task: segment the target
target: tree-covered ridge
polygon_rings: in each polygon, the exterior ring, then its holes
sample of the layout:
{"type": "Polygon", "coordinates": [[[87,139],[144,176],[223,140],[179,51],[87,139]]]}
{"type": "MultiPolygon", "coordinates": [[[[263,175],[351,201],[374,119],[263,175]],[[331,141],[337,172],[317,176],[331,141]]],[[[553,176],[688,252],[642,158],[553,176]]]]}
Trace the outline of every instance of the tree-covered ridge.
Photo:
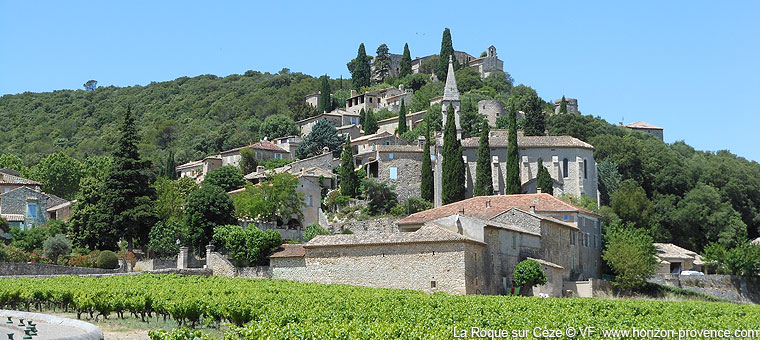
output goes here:
{"type": "MultiPolygon", "coordinates": [[[[244,145],[268,135],[261,126],[266,117],[281,113],[295,121],[317,114],[316,110],[305,104],[303,97],[320,89],[320,80],[316,78],[284,69],[276,74],[247,71],[244,75],[235,74],[224,77],[205,75],[194,77],[181,77],[171,81],[155,82],[146,86],[114,87],[98,87],[95,91],[75,90],[63,90],[41,93],[25,93],[0,97],[0,135],[0,154],[18,155],[26,166],[33,166],[48,155],[59,151],[81,160],[89,156],[110,154],[118,138],[118,122],[122,121],[127,105],[131,105],[137,124],[140,154],[155,165],[164,163],[169,151],[173,151],[178,164],[197,159],[224,150],[244,145]]],[[[349,81],[330,80],[330,87],[335,92],[349,88],[349,81]]]]}

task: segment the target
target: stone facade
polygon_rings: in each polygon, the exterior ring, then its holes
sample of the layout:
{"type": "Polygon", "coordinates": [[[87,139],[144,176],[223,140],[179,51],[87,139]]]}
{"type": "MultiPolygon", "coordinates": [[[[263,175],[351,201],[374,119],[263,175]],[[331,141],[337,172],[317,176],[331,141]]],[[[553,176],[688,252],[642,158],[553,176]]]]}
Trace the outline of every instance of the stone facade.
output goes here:
{"type": "Polygon", "coordinates": [[[405,101],[405,105],[408,106],[412,103],[413,90],[404,88],[403,84],[396,88],[391,87],[379,90],[366,92],[362,94],[358,94],[352,90],[351,97],[346,100],[345,111],[354,114],[359,115],[362,109],[366,112],[371,109],[375,111],[385,108],[393,112],[398,112],[402,99],[405,101]]]}
{"type": "Polygon", "coordinates": [[[317,93],[310,94],[305,96],[305,102],[309,105],[315,108],[319,106],[319,103],[321,92],[315,92],[317,93]]]}
{"type": "Polygon", "coordinates": [[[222,166],[222,159],[218,156],[212,156],[202,159],[204,160],[190,162],[177,166],[175,170],[179,173],[179,177],[189,177],[195,179],[196,183],[201,183],[205,177],[206,174],[222,166]]]}
{"type": "Polygon", "coordinates": [[[663,133],[664,129],[660,127],[641,121],[630,123],[625,126],[633,130],[649,134],[657,138],[662,141],[664,137],[663,133]]]}
{"type": "Polygon", "coordinates": [[[507,114],[505,110],[504,105],[501,101],[497,100],[482,100],[478,102],[478,114],[485,116],[487,121],[490,126],[496,126],[496,121],[498,118],[507,114]]]}
{"type": "MultiPolygon", "coordinates": [[[[477,58],[466,52],[460,51],[455,51],[454,56],[460,65],[466,65],[475,68],[481,74],[481,78],[484,78],[495,72],[503,72],[503,61],[498,58],[495,47],[492,45],[487,48],[485,57],[477,58]]],[[[412,73],[420,73],[421,65],[427,60],[433,57],[435,55],[430,55],[423,57],[417,57],[412,60],[412,73]]]]}
{"type": "Polygon", "coordinates": [[[383,131],[385,132],[379,132],[371,135],[367,135],[351,140],[351,145],[355,157],[359,160],[358,164],[364,164],[369,158],[373,157],[379,146],[405,145],[409,145],[409,142],[391,133],[383,131]]]}
{"type": "Polygon", "coordinates": [[[344,230],[350,230],[353,234],[366,233],[375,233],[379,232],[386,233],[400,232],[396,224],[399,218],[393,217],[387,217],[385,218],[379,218],[367,220],[352,220],[347,222],[337,223],[332,223],[328,225],[323,225],[329,232],[336,234],[340,233],[344,230]]]}
{"type": "Polygon", "coordinates": [[[736,303],[749,304],[760,304],[760,278],[748,278],[740,276],[722,275],[686,276],[674,274],[656,274],[647,281],[654,283],[699,292],[736,303]]]}
{"type": "MultiPolygon", "coordinates": [[[[576,115],[580,114],[578,108],[578,103],[577,99],[573,98],[565,98],[566,102],[567,109],[567,113],[576,115]]],[[[556,99],[554,102],[554,114],[560,114],[561,102],[561,97],[560,99],[556,99]]]]}
{"type": "Polygon", "coordinates": [[[420,184],[420,178],[423,150],[413,146],[409,148],[380,147],[378,148],[375,164],[368,164],[368,176],[377,180],[386,182],[394,187],[399,201],[402,201],[412,197],[421,197],[420,184]]]}
{"type": "Polygon", "coordinates": [[[0,214],[13,226],[18,226],[26,229],[43,224],[48,220],[47,211],[49,196],[44,193],[29,187],[20,187],[10,191],[0,194],[0,214]]]}
{"type": "Polygon", "coordinates": [[[121,267],[117,269],[108,269],[81,267],[54,265],[52,264],[26,263],[0,262],[0,275],[5,276],[36,276],[59,275],[77,275],[122,273],[127,272],[127,267],[121,267]]]}
{"type": "MultiPolygon", "coordinates": [[[[378,121],[378,128],[377,133],[381,133],[386,132],[391,134],[395,134],[398,127],[398,117],[392,117],[378,121]]],[[[426,110],[412,113],[410,109],[406,116],[407,129],[411,130],[424,120],[424,116],[427,112],[426,110]]]]}

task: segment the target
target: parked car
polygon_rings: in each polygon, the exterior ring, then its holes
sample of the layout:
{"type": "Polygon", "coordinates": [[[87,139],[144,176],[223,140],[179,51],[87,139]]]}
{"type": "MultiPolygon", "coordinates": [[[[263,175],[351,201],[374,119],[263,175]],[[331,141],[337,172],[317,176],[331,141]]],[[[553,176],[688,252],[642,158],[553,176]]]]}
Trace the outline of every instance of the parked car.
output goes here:
{"type": "Polygon", "coordinates": [[[696,271],[682,271],[680,275],[685,276],[702,276],[706,275],[702,272],[696,271]]]}

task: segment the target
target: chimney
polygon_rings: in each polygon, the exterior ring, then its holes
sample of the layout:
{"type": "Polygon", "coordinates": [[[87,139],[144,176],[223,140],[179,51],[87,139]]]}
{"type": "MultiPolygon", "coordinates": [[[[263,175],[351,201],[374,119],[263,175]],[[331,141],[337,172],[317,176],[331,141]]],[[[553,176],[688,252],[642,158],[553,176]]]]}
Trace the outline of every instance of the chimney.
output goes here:
{"type": "Polygon", "coordinates": [[[260,165],[256,167],[256,172],[261,173],[265,170],[265,167],[260,165]]]}
{"type": "Polygon", "coordinates": [[[573,204],[573,197],[569,195],[569,198],[570,204],[573,204]]]}
{"type": "Polygon", "coordinates": [[[357,95],[357,94],[356,90],[354,90],[352,89],[350,93],[350,96],[353,97],[357,95]]]}
{"type": "Polygon", "coordinates": [[[542,193],[542,189],[538,187],[537,186],[536,192],[537,194],[541,194],[542,193]]]}
{"type": "Polygon", "coordinates": [[[486,200],[485,203],[485,207],[487,208],[491,208],[491,202],[490,200],[486,200]]]}
{"type": "Polygon", "coordinates": [[[464,208],[465,207],[461,208],[458,212],[460,215],[464,215],[464,208]]]}
{"type": "Polygon", "coordinates": [[[531,213],[535,213],[535,204],[534,204],[530,206],[530,211],[531,213]]]}

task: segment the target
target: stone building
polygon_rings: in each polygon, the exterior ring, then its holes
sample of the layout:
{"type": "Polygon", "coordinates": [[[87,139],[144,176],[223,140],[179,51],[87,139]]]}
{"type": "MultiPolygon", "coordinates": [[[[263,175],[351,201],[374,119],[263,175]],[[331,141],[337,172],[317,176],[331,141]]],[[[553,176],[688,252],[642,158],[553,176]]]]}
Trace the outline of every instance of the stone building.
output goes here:
{"type": "Polygon", "coordinates": [[[480,100],[477,105],[479,114],[485,116],[488,123],[492,127],[496,126],[496,121],[498,118],[507,114],[505,110],[504,105],[500,100],[480,100]]]}
{"type": "MultiPolygon", "coordinates": [[[[567,136],[517,136],[520,174],[520,182],[523,193],[536,193],[537,159],[542,158],[543,166],[547,167],[554,182],[554,195],[569,194],[580,198],[581,194],[597,199],[597,180],[596,165],[593,155],[593,146],[573,137],[567,136]]],[[[462,140],[459,112],[460,101],[452,64],[450,60],[442,104],[443,121],[446,122],[447,108],[450,104],[454,108],[457,136],[461,141],[466,173],[465,188],[467,197],[471,197],[474,187],[479,137],[472,137],[462,140]]],[[[504,130],[491,130],[489,137],[490,159],[494,192],[504,195],[507,168],[506,161],[508,142],[508,132],[504,130]]],[[[434,164],[434,206],[441,206],[441,183],[443,136],[440,132],[435,137],[434,164]]]]}
{"type": "Polygon", "coordinates": [[[397,88],[392,87],[373,91],[369,91],[362,94],[357,94],[355,90],[351,90],[351,97],[346,100],[345,110],[353,114],[359,115],[362,109],[366,112],[371,109],[375,111],[386,108],[392,112],[398,113],[402,99],[404,100],[406,106],[410,106],[413,95],[413,90],[404,88],[403,83],[397,88]]]}
{"type": "Polygon", "coordinates": [[[0,169],[0,193],[5,193],[20,187],[30,187],[36,190],[40,190],[41,186],[41,183],[21,177],[20,173],[14,170],[6,168],[2,168],[4,169],[0,169]]]}
{"type": "Polygon", "coordinates": [[[291,159],[295,159],[296,151],[300,143],[303,142],[303,138],[299,136],[288,136],[275,139],[272,142],[279,147],[289,152],[291,159]]]}
{"type": "Polygon", "coordinates": [[[409,142],[386,131],[369,135],[365,135],[351,140],[351,144],[350,144],[357,159],[362,159],[369,155],[371,155],[377,151],[377,146],[382,145],[408,145],[409,142]]]}
{"type": "MultiPolygon", "coordinates": [[[[0,193],[0,216],[8,221],[11,226],[17,226],[23,229],[29,229],[36,226],[41,225],[51,219],[56,219],[58,210],[65,209],[65,203],[71,203],[66,200],[51,194],[44,193],[38,189],[40,187],[26,186],[20,186],[6,192],[0,193]]],[[[62,210],[61,212],[61,219],[67,218],[62,210]]]]}
{"type": "Polygon", "coordinates": [[[255,159],[259,161],[264,161],[272,159],[292,159],[290,151],[283,148],[265,139],[265,140],[256,143],[252,143],[247,146],[227,150],[222,152],[218,155],[206,157],[202,160],[190,162],[180,165],[175,168],[180,177],[191,177],[198,183],[202,182],[208,173],[220,167],[230,165],[239,167],[241,157],[240,152],[242,149],[249,148],[253,150],[255,159]]]}
{"type": "MultiPolygon", "coordinates": [[[[395,134],[398,127],[398,117],[392,117],[385,119],[381,120],[377,122],[378,128],[377,133],[383,132],[387,132],[391,134],[395,134]]],[[[407,129],[411,130],[424,120],[424,116],[428,112],[425,110],[413,113],[410,108],[406,116],[406,121],[407,129]]]]}
{"type": "MultiPolygon", "coordinates": [[[[570,114],[578,115],[579,113],[578,107],[578,103],[577,99],[573,98],[565,98],[566,102],[567,109],[567,113],[570,114]]],[[[562,99],[560,98],[561,99],[556,99],[554,102],[554,114],[560,114],[561,103],[562,99]]]]}
{"type": "Polygon", "coordinates": [[[368,232],[349,235],[325,235],[316,237],[305,245],[287,245],[283,251],[273,254],[270,259],[272,277],[278,279],[389,288],[414,289],[430,293],[441,292],[452,294],[505,294],[513,288],[512,275],[515,264],[529,258],[538,261],[548,279],[546,284],[526,293],[561,296],[566,282],[598,275],[601,246],[597,215],[566,203],[546,194],[529,195],[483,196],[414,214],[397,222],[400,232],[392,233],[368,232]],[[556,215],[568,215],[567,221],[556,219],[556,215]]]}
{"type": "Polygon", "coordinates": [[[625,127],[638,131],[650,134],[662,141],[664,137],[663,134],[664,129],[660,127],[641,121],[636,122],[625,125],[625,127]]]}
{"type": "Polygon", "coordinates": [[[319,106],[319,102],[321,93],[319,90],[318,92],[310,94],[305,96],[305,102],[309,105],[315,108],[319,106]]]}
{"type": "Polygon", "coordinates": [[[681,274],[682,271],[703,271],[704,267],[704,262],[700,255],[695,252],[683,248],[671,243],[653,243],[657,251],[656,255],[659,261],[656,273],[663,274],[681,274]]]}
{"type": "MultiPolygon", "coordinates": [[[[478,58],[476,58],[468,53],[460,51],[455,51],[454,56],[460,65],[466,65],[475,68],[481,74],[481,78],[484,78],[495,72],[503,72],[503,60],[498,59],[495,46],[491,45],[486,49],[486,56],[478,58]]],[[[420,73],[421,66],[426,61],[435,56],[436,55],[430,55],[423,57],[417,57],[412,60],[412,73],[420,73]]]]}
{"type": "Polygon", "coordinates": [[[421,197],[420,184],[420,178],[423,149],[416,145],[378,145],[375,151],[364,157],[360,161],[364,167],[368,177],[392,185],[399,201],[414,197],[421,197]]]}
{"type": "Polygon", "coordinates": [[[359,125],[359,112],[349,112],[345,110],[338,109],[328,113],[324,113],[298,121],[296,124],[299,127],[301,135],[304,137],[310,133],[316,123],[322,120],[326,120],[335,127],[338,128],[350,125],[359,125]]]}
{"type": "Polygon", "coordinates": [[[346,125],[342,126],[336,128],[337,135],[345,140],[347,135],[351,139],[359,138],[362,134],[360,125],[355,124],[346,125]]]}

